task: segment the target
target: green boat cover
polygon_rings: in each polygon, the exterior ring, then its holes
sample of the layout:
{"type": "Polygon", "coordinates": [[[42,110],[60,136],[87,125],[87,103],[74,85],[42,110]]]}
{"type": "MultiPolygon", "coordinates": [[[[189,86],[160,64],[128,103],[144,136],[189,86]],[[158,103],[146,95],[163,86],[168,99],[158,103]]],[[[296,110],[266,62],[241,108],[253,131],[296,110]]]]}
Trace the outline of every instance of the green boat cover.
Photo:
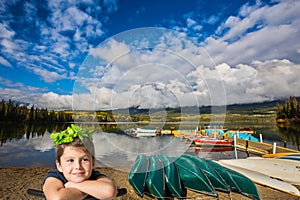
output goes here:
{"type": "Polygon", "coordinates": [[[147,156],[142,154],[137,156],[136,160],[131,167],[128,177],[128,181],[132,186],[137,194],[142,197],[149,192],[150,195],[159,199],[173,198],[174,197],[179,199],[186,198],[186,188],[197,192],[216,197],[218,196],[216,189],[225,192],[238,192],[255,200],[259,200],[260,198],[258,191],[254,183],[247,177],[240,173],[222,166],[213,161],[186,154],[178,157],[169,157],[166,155],[158,154],[160,155],[147,156]]]}
{"type": "Polygon", "coordinates": [[[181,157],[174,158],[175,162],[178,167],[180,174],[180,176],[183,182],[185,187],[190,189],[191,190],[205,194],[216,197],[218,196],[215,190],[209,180],[205,175],[192,160],[183,156],[179,156],[181,157]]]}
{"type": "Polygon", "coordinates": [[[150,156],[149,158],[150,162],[149,169],[146,181],[146,185],[151,195],[159,199],[161,199],[165,198],[165,190],[166,192],[165,185],[165,178],[164,167],[163,162],[154,156],[150,156]]]}
{"type": "Polygon", "coordinates": [[[183,154],[182,156],[187,158],[193,161],[199,168],[199,169],[203,171],[203,172],[207,177],[215,189],[225,192],[230,192],[230,188],[229,187],[222,177],[217,173],[215,169],[214,169],[209,165],[205,162],[205,159],[197,157],[198,156],[193,156],[189,154],[183,154]]]}
{"type": "Polygon", "coordinates": [[[186,198],[186,189],[181,181],[179,171],[175,163],[171,158],[166,155],[160,154],[161,155],[157,155],[157,158],[161,160],[163,162],[164,166],[165,174],[165,178],[168,191],[173,197],[182,198],[186,198]]]}
{"type": "Polygon", "coordinates": [[[130,171],[128,175],[128,180],[129,182],[132,186],[137,194],[142,197],[145,189],[146,180],[149,167],[149,158],[144,155],[141,154],[137,156],[135,161],[131,167],[130,171]]]}

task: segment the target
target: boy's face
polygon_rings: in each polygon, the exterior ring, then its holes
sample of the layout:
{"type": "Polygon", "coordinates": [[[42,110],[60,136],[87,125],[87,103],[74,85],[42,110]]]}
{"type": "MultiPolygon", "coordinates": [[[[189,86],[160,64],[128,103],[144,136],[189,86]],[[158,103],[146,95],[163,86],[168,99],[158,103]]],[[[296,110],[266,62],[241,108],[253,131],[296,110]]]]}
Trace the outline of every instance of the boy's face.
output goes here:
{"type": "Polygon", "coordinates": [[[94,166],[94,162],[91,155],[83,150],[82,148],[78,147],[69,146],[64,149],[64,153],[62,155],[60,159],[60,164],[57,160],[56,163],[57,169],[61,172],[62,172],[66,179],[71,182],[78,183],[86,180],[91,176],[92,170],[94,166]]]}

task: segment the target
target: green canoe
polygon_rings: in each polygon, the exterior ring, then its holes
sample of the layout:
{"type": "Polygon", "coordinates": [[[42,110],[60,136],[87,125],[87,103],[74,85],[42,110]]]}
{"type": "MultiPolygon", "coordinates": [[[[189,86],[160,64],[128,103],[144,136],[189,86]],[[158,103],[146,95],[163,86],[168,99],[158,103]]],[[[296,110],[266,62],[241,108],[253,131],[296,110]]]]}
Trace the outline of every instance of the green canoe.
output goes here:
{"type": "Polygon", "coordinates": [[[208,164],[216,170],[223,178],[233,191],[235,191],[239,192],[244,195],[256,200],[259,200],[260,198],[258,191],[255,185],[252,180],[242,174],[239,173],[235,171],[222,166],[215,162],[210,160],[205,160],[208,164]]]}
{"type": "Polygon", "coordinates": [[[141,154],[137,156],[135,161],[131,167],[130,171],[128,175],[128,180],[129,182],[132,186],[137,194],[142,197],[145,189],[146,180],[149,167],[149,158],[144,155],[141,154]]]}
{"type": "Polygon", "coordinates": [[[224,171],[224,167],[213,161],[209,160],[205,160],[205,162],[217,172],[223,179],[229,187],[231,191],[236,192],[241,192],[241,190],[239,186],[235,181],[231,175],[225,170],[224,171]]]}
{"type": "Polygon", "coordinates": [[[230,192],[230,188],[229,187],[225,181],[220,175],[220,174],[216,172],[216,170],[209,165],[207,163],[204,158],[199,158],[199,157],[188,154],[183,154],[182,156],[187,158],[191,160],[200,168],[210,181],[213,186],[216,190],[219,190],[225,192],[230,192]]]}
{"type": "Polygon", "coordinates": [[[166,183],[168,190],[168,191],[173,197],[182,198],[186,198],[186,189],[185,189],[183,184],[181,181],[179,171],[173,160],[166,155],[160,154],[161,155],[157,155],[157,158],[163,162],[164,166],[166,183]]]}
{"type": "Polygon", "coordinates": [[[165,178],[164,167],[163,162],[154,156],[150,156],[149,158],[150,162],[149,169],[146,181],[146,185],[148,190],[149,190],[151,196],[153,196],[159,199],[164,199],[166,195],[165,190],[166,192],[165,182],[165,178]]]}
{"type": "Polygon", "coordinates": [[[215,190],[211,184],[209,180],[193,161],[186,157],[182,156],[176,158],[174,158],[175,162],[175,163],[178,167],[180,175],[185,187],[191,190],[208,195],[216,197],[218,196],[215,190]]]}

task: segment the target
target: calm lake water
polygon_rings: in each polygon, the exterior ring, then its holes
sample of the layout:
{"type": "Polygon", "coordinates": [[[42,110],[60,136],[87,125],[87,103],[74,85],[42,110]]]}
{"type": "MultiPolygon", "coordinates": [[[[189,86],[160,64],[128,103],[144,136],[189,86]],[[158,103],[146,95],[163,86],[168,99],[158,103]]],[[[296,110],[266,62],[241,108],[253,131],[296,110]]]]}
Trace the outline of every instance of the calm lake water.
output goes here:
{"type": "MultiPolygon", "coordinates": [[[[95,147],[95,151],[97,162],[97,166],[107,166],[116,168],[126,166],[131,166],[138,154],[144,154],[148,155],[159,154],[166,154],[170,156],[177,156],[183,153],[187,153],[210,159],[227,159],[235,157],[234,151],[218,152],[200,152],[196,150],[188,144],[175,137],[171,136],[147,137],[137,138],[123,134],[118,131],[114,131],[115,125],[100,125],[101,129],[107,131],[96,131],[93,136],[95,147]]],[[[42,125],[36,126],[12,124],[0,124],[0,136],[1,140],[0,153],[0,166],[27,167],[55,167],[55,150],[53,147],[52,139],[49,137],[50,133],[63,130],[69,125],[67,124],[48,126],[42,125]]],[[[281,128],[272,123],[265,124],[246,124],[246,127],[252,127],[256,132],[255,136],[259,139],[259,134],[263,134],[263,142],[270,143],[276,142],[276,145],[283,146],[285,140],[287,147],[294,149],[299,149],[300,145],[300,132],[297,127],[281,128]]],[[[235,129],[242,124],[225,124],[230,129],[235,129]]],[[[242,152],[238,152],[238,158],[248,156],[242,152]]],[[[195,127],[193,124],[189,127],[195,127]]],[[[92,126],[100,126],[98,124],[92,126]]]]}

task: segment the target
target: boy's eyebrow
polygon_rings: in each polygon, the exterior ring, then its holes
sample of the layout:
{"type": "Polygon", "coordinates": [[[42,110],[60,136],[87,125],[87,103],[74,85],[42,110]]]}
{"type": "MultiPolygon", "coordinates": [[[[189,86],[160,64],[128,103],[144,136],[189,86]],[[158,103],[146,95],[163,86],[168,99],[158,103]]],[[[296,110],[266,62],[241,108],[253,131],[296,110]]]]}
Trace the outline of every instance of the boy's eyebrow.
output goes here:
{"type": "MultiPolygon", "coordinates": [[[[63,157],[65,158],[63,159],[68,159],[78,157],[73,155],[68,155],[63,157]]],[[[87,157],[93,157],[88,155],[89,154],[85,154],[81,156],[79,156],[80,158],[87,157]]]]}

